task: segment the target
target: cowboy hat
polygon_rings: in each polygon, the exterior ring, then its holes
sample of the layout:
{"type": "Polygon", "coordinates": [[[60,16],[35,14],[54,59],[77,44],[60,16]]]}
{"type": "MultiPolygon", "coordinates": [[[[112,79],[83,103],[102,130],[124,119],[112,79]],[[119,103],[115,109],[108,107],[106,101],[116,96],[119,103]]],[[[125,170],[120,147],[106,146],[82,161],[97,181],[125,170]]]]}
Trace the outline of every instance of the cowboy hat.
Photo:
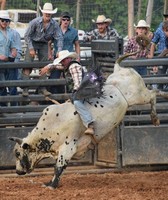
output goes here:
{"type": "Polygon", "coordinates": [[[62,12],[61,15],[62,19],[64,17],[71,18],[71,16],[69,12],[62,12]]]}
{"type": "Polygon", "coordinates": [[[42,13],[51,14],[55,14],[57,12],[57,8],[56,7],[53,11],[53,7],[51,3],[45,3],[43,7],[43,11],[39,5],[39,8],[42,13]]]}
{"type": "Polygon", "coordinates": [[[168,17],[168,13],[164,13],[163,15],[164,17],[168,17]]]}
{"type": "Polygon", "coordinates": [[[74,52],[70,52],[67,50],[63,50],[58,53],[58,57],[54,60],[53,65],[57,65],[58,64],[63,60],[66,58],[78,58],[78,55],[74,52]]]}
{"type": "Polygon", "coordinates": [[[0,18],[3,19],[11,20],[11,17],[10,19],[8,11],[4,10],[0,10],[0,18]]]}
{"type": "Polygon", "coordinates": [[[92,21],[93,22],[97,24],[102,23],[110,23],[108,24],[112,23],[112,20],[109,18],[107,18],[103,15],[98,15],[98,16],[95,22],[94,18],[92,21]]]}
{"type": "Polygon", "coordinates": [[[134,27],[139,28],[144,28],[142,27],[146,28],[150,28],[150,27],[146,22],[145,20],[139,20],[138,24],[136,24],[138,25],[134,27]]]}

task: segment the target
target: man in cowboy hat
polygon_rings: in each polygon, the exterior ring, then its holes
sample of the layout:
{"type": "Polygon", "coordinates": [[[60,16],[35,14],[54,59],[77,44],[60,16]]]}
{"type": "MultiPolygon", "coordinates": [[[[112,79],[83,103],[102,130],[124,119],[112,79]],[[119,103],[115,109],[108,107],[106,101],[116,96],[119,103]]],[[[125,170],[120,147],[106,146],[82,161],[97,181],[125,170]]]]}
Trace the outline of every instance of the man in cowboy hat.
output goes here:
{"type": "MultiPolygon", "coordinates": [[[[69,12],[62,12],[60,16],[60,27],[63,34],[63,46],[62,50],[67,50],[71,52],[74,51],[78,54],[78,59],[76,60],[80,61],[80,47],[78,35],[78,30],[74,28],[70,25],[71,23],[71,16],[69,12]]],[[[51,79],[58,79],[63,75],[62,70],[52,70],[49,77],[51,79]]],[[[52,86],[48,88],[51,93],[57,94],[55,93],[60,93],[64,92],[64,86],[54,87],[56,86],[52,86]]],[[[54,40],[54,54],[55,58],[58,51],[57,40],[54,40]]]]}
{"type": "Polygon", "coordinates": [[[107,18],[103,15],[98,15],[97,20],[91,20],[97,25],[97,29],[95,29],[91,31],[86,33],[84,37],[84,41],[88,41],[101,39],[104,40],[109,40],[113,38],[111,37],[117,37],[119,36],[117,32],[114,28],[110,28],[109,26],[112,22],[113,21],[109,18],[107,18]]]}
{"type": "MultiPolygon", "coordinates": [[[[139,50],[140,50],[137,54],[133,56],[130,57],[133,59],[141,58],[145,58],[147,57],[149,52],[148,53],[148,48],[146,47],[145,46],[143,50],[141,50],[140,49],[140,47],[138,43],[137,42],[137,36],[147,35],[145,36],[147,36],[150,26],[147,24],[145,20],[139,20],[138,24],[137,25],[136,27],[135,25],[135,33],[136,35],[129,39],[127,44],[124,49],[124,53],[130,53],[137,52],[139,50]]],[[[142,67],[137,66],[136,68],[135,66],[135,70],[141,75],[146,75],[147,73],[147,67],[145,66],[140,66],[142,67]]]]}
{"type": "MultiPolygon", "coordinates": [[[[72,77],[73,81],[73,94],[77,91],[81,83],[83,74],[82,66],[77,61],[73,61],[73,59],[77,59],[78,57],[78,55],[74,52],[69,52],[68,50],[64,50],[59,52],[58,57],[54,60],[53,64],[50,64],[41,69],[40,74],[41,75],[43,76],[45,74],[50,70],[57,67],[60,63],[63,66],[64,70],[68,70],[70,73],[72,77]]],[[[80,116],[81,120],[82,120],[85,127],[87,128],[85,132],[83,133],[90,135],[94,137],[94,121],[91,114],[85,105],[85,101],[84,100],[80,100],[76,98],[75,99],[75,95],[73,95],[74,99],[73,97],[73,103],[76,109],[80,116]]]]}
{"type": "MultiPolygon", "coordinates": [[[[62,33],[59,26],[57,22],[51,18],[52,14],[55,14],[57,11],[57,9],[53,9],[53,7],[51,3],[45,3],[42,10],[40,6],[40,9],[42,13],[42,17],[38,17],[32,20],[29,24],[29,26],[25,34],[25,40],[27,44],[27,46],[25,58],[26,61],[33,61],[36,55],[38,56],[39,61],[43,61],[50,60],[52,59],[52,55],[50,51],[48,51],[48,46],[50,43],[48,42],[56,38],[58,47],[58,52],[62,50],[63,44],[63,38],[62,33]]],[[[23,69],[22,75],[22,79],[27,80],[29,79],[29,76],[32,70],[33,69],[23,69]]],[[[46,90],[46,88],[42,87],[38,89],[38,92],[43,94],[46,96],[50,95],[51,93],[46,90]]],[[[28,96],[28,88],[23,88],[22,96],[28,96]]],[[[44,77],[40,77],[44,79],[46,78],[44,77]]]]}
{"type": "MultiPolygon", "coordinates": [[[[9,23],[11,20],[7,11],[5,10],[0,10],[0,47],[1,45],[0,52],[0,63],[3,63],[10,62],[10,59],[15,59],[16,55],[17,55],[16,44],[14,40],[13,32],[8,28],[9,23]]],[[[4,69],[0,69],[0,81],[9,80],[16,80],[17,78],[17,74],[13,73],[15,72],[15,69],[11,69],[5,68],[4,69]]],[[[5,96],[7,95],[7,91],[6,87],[0,87],[0,96],[5,96]]],[[[17,91],[16,87],[8,87],[10,95],[16,95],[17,91]]],[[[2,106],[6,106],[6,103],[1,103],[0,105],[2,106]]]]}

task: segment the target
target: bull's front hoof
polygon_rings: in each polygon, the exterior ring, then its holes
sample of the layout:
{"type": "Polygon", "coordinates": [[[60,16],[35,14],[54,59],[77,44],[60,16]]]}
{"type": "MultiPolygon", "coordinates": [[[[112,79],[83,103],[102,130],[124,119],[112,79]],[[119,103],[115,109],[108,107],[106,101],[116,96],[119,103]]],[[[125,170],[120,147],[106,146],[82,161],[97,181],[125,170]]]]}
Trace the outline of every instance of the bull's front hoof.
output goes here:
{"type": "Polygon", "coordinates": [[[47,188],[51,190],[54,190],[55,188],[51,186],[48,186],[44,184],[42,186],[43,188],[47,188]]]}
{"type": "Polygon", "coordinates": [[[46,187],[51,190],[55,190],[57,188],[50,186],[46,187]]]}
{"type": "Polygon", "coordinates": [[[16,173],[19,175],[25,175],[26,173],[27,172],[17,170],[16,173]]]}
{"type": "Polygon", "coordinates": [[[51,181],[47,183],[43,183],[42,187],[47,187],[51,185],[52,183],[52,181],[51,181]]]}
{"type": "Polygon", "coordinates": [[[57,188],[58,186],[58,184],[54,184],[51,180],[50,182],[46,183],[43,184],[42,187],[51,189],[52,190],[57,188]]]}

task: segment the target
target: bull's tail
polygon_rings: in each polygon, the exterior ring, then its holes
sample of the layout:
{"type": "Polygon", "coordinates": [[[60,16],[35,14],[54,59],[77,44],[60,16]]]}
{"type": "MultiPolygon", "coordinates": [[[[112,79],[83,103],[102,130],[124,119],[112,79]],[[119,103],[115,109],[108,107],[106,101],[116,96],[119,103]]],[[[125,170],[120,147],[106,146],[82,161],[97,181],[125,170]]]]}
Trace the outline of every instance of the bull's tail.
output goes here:
{"type": "Polygon", "coordinates": [[[137,51],[132,53],[128,53],[123,55],[116,60],[114,67],[114,72],[120,71],[121,67],[120,65],[121,61],[130,56],[132,56],[138,53],[140,50],[137,51]]]}
{"type": "Polygon", "coordinates": [[[116,63],[119,64],[121,63],[121,61],[130,56],[132,56],[138,53],[140,50],[137,51],[132,53],[127,53],[120,57],[116,60],[116,63]]]}
{"type": "Polygon", "coordinates": [[[61,104],[57,101],[48,97],[45,98],[46,101],[50,101],[57,105],[61,104]]]}

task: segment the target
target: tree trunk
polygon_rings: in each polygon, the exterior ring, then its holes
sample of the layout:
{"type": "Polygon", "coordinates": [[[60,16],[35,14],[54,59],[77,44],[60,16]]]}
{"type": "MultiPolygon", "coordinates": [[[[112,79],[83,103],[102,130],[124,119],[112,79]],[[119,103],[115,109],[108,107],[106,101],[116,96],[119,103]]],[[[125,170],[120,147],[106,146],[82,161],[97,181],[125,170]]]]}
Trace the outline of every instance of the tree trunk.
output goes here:
{"type": "Polygon", "coordinates": [[[128,0],[128,38],[130,38],[134,36],[134,0],[128,0]]]}
{"type": "Polygon", "coordinates": [[[79,18],[80,14],[81,4],[82,0],[77,0],[77,4],[76,17],[76,28],[79,29],[79,18]]]}
{"type": "Polygon", "coordinates": [[[139,0],[138,4],[138,8],[137,19],[137,24],[140,19],[141,15],[141,14],[142,0],[139,0]]]}
{"type": "Polygon", "coordinates": [[[153,6],[153,0],[148,0],[148,3],[146,15],[146,20],[147,24],[151,25],[152,16],[153,6]]]}
{"type": "Polygon", "coordinates": [[[37,17],[41,16],[40,15],[40,12],[39,8],[40,4],[40,0],[37,0],[37,17]]]}
{"type": "Polygon", "coordinates": [[[168,0],[165,0],[164,3],[164,14],[167,14],[168,12],[168,0]]]}

